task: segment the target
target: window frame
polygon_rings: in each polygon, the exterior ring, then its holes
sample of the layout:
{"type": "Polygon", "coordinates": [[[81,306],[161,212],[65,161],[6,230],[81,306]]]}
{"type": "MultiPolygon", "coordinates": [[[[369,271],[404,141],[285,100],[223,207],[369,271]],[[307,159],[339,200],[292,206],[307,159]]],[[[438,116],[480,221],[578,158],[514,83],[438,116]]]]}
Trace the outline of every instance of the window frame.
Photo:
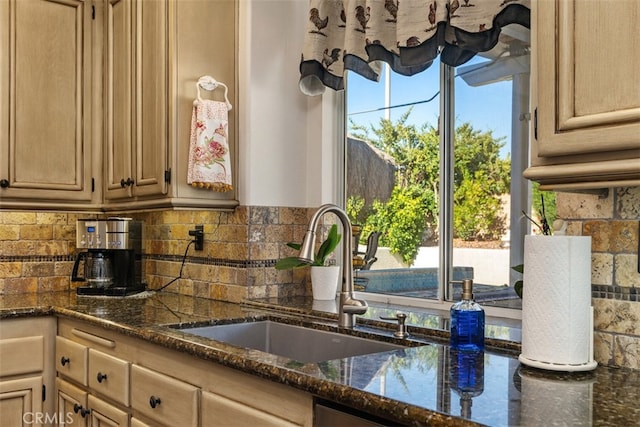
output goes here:
{"type": "MultiPolygon", "coordinates": [[[[356,292],[358,297],[369,301],[410,307],[448,311],[453,303],[453,288],[452,284],[453,272],[453,173],[454,167],[453,144],[444,143],[455,136],[455,67],[440,63],[440,113],[438,123],[439,131],[440,167],[439,220],[441,236],[446,236],[439,245],[438,276],[438,299],[433,299],[367,292],[356,292]]],[[[523,205],[531,206],[531,194],[530,183],[522,177],[522,172],[528,163],[529,139],[528,136],[514,163],[515,157],[512,152],[511,187],[510,194],[524,194],[517,203],[512,203],[510,229],[516,229],[517,235],[511,234],[512,240],[524,240],[524,234],[528,233],[529,227],[521,221],[514,221],[514,213],[520,217],[523,205]],[[514,166],[521,170],[514,176],[514,166]]],[[[341,99],[338,104],[342,110],[337,116],[341,117],[342,126],[338,126],[339,132],[338,139],[341,143],[339,154],[339,178],[336,189],[341,196],[342,208],[346,207],[347,192],[346,173],[348,164],[347,151],[347,101],[348,79],[345,79],[345,91],[340,92],[341,99]]],[[[488,316],[498,317],[518,320],[522,318],[521,309],[491,306],[483,306],[488,316]]],[[[511,244],[510,253],[510,265],[516,265],[514,259],[522,259],[523,249],[511,244]]],[[[518,120],[530,120],[528,113],[521,113],[518,120]]],[[[510,284],[517,278],[512,270],[510,277],[510,284]]],[[[526,87],[529,87],[529,79],[527,75],[526,87]]],[[[529,135],[528,124],[525,135],[529,135]]],[[[516,101],[512,98],[512,104],[516,101]]]]}

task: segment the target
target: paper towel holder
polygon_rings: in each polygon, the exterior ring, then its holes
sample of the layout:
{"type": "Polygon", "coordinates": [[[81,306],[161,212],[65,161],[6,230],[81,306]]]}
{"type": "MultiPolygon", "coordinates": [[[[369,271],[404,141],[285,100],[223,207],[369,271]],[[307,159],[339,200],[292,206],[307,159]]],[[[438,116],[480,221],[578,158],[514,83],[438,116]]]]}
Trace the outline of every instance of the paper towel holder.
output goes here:
{"type": "Polygon", "coordinates": [[[523,275],[524,285],[522,315],[522,351],[518,358],[522,364],[541,369],[557,371],[581,371],[594,370],[597,366],[594,355],[594,311],[591,302],[591,236],[564,236],[526,235],[525,240],[524,264],[528,266],[523,275]]]}

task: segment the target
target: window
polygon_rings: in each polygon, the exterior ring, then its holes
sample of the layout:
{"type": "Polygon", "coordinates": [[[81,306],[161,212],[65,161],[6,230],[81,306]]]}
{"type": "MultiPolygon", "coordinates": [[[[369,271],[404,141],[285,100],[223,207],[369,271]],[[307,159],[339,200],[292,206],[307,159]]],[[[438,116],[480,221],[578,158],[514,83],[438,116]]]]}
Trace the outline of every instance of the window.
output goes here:
{"type": "Polygon", "coordinates": [[[410,77],[398,75],[385,68],[380,82],[372,82],[354,73],[348,73],[346,96],[346,130],[347,136],[346,185],[347,211],[354,224],[361,225],[355,275],[357,289],[373,294],[384,294],[386,299],[436,299],[442,301],[454,301],[460,299],[460,287],[456,282],[466,278],[473,278],[476,299],[486,305],[520,309],[521,302],[512,285],[521,277],[512,267],[522,263],[524,234],[531,232],[531,224],[521,212],[531,215],[531,185],[521,177],[528,160],[529,104],[529,30],[517,25],[504,27],[498,46],[490,51],[478,55],[464,65],[454,68],[439,64],[438,60],[426,71],[410,77]],[[454,145],[448,143],[453,137],[454,145]]]}

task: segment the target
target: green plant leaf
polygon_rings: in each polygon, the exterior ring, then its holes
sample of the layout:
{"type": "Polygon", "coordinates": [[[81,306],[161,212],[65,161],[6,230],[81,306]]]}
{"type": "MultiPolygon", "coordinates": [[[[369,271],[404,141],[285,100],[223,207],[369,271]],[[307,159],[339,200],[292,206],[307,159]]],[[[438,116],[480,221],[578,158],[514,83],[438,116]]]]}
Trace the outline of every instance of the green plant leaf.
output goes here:
{"type": "Polygon", "coordinates": [[[305,267],[310,264],[301,261],[296,257],[287,257],[281,259],[276,262],[275,267],[278,270],[285,270],[305,267]]]}
{"type": "Polygon", "coordinates": [[[321,245],[315,257],[312,265],[317,266],[323,266],[325,263],[327,257],[335,250],[341,239],[341,235],[337,231],[338,229],[336,224],[333,224],[331,227],[327,237],[325,241],[321,245]]]}
{"type": "Polygon", "coordinates": [[[523,281],[521,280],[519,280],[514,283],[514,289],[517,295],[522,299],[523,295],[523,281]]]}
{"type": "Polygon", "coordinates": [[[512,269],[517,272],[522,274],[524,270],[524,265],[522,264],[514,266],[513,265],[512,269]]]}
{"type": "MultiPolygon", "coordinates": [[[[276,269],[283,270],[306,267],[307,266],[324,266],[326,259],[336,248],[341,240],[341,236],[338,232],[337,224],[333,224],[330,229],[327,238],[321,245],[314,257],[314,261],[310,263],[306,263],[300,260],[296,257],[289,257],[278,260],[275,266],[276,269]]],[[[302,244],[289,242],[286,245],[291,248],[298,250],[300,250],[302,244]]]]}
{"type": "MultiPolygon", "coordinates": [[[[523,280],[519,280],[514,283],[514,289],[517,295],[522,299],[523,291],[523,280]]],[[[524,264],[520,264],[512,267],[511,266],[512,270],[513,270],[521,274],[523,274],[524,270],[524,264]]]]}

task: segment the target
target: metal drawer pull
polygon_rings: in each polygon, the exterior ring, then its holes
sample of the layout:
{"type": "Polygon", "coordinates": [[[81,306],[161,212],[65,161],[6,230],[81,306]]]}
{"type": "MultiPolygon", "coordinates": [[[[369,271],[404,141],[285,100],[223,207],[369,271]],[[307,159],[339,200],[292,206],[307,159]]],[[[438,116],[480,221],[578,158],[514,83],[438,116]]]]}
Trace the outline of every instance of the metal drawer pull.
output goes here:
{"type": "Polygon", "coordinates": [[[83,331],[75,328],[73,328],[71,332],[74,335],[80,338],[101,346],[109,348],[115,348],[116,344],[114,341],[97,336],[83,331]]]}
{"type": "Polygon", "coordinates": [[[60,360],[61,365],[64,366],[68,363],[70,363],[70,359],[68,357],[62,356],[60,360]]]}
{"type": "Polygon", "coordinates": [[[97,377],[97,381],[100,383],[102,383],[103,380],[107,380],[107,375],[100,372],[98,372],[97,377]]]}
{"type": "Polygon", "coordinates": [[[152,395],[149,400],[150,407],[155,409],[157,406],[161,404],[161,399],[152,395]]]}

